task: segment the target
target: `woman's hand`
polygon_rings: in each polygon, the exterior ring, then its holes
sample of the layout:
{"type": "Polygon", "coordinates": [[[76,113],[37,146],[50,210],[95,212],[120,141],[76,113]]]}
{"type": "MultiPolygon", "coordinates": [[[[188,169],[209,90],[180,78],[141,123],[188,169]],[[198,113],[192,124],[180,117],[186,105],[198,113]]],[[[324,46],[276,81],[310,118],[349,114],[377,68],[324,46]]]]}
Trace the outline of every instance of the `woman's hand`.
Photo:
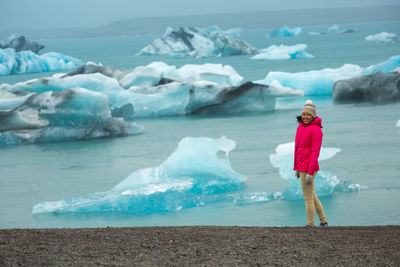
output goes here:
{"type": "Polygon", "coordinates": [[[300,176],[299,171],[296,171],[295,174],[297,178],[297,180],[300,176]]]}

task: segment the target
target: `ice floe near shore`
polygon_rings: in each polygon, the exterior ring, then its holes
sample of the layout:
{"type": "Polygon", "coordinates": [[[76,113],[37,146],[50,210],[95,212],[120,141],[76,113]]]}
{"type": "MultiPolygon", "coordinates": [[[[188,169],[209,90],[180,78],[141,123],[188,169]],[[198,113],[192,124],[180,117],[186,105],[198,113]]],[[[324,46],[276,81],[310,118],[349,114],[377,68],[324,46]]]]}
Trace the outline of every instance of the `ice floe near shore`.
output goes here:
{"type": "Polygon", "coordinates": [[[241,174],[232,169],[229,159],[229,153],[237,147],[235,142],[225,137],[215,139],[203,137],[188,137],[181,140],[175,151],[159,166],[135,171],[109,191],[91,194],[86,196],[69,198],[64,200],[40,203],[33,206],[32,214],[47,213],[59,214],[64,213],[102,213],[115,212],[133,214],[178,211],[185,208],[203,206],[213,203],[230,200],[229,193],[242,189],[247,178],[241,174]]]}
{"type": "Polygon", "coordinates": [[[238,39],[240,33],[240,29],[233,29],[225,31],[216,26],[213,26],[208,28],[202,28],[182,27],[178,29],[168,28],[162,37],[158,38],[138,52],[137,55],[147,55],[164,54],[169,55],[174,58],[190,57],[195,58],[213,57],[217,56],[220,57],[236,55],[251,54],[256,54],[258,50],[242,40],[238,39]]]}
{"type": "MultiPolygon", "coordinates": [[[[237,193],[234,199],[234,203],[238,205],[245,205],[255,203],[266,202],[279,199],[286,200],[298,200],[303,198],[301,184],[300,180],[295,175],[295,171],[293,170],[294,152],[294,143],[292,142],[278,145],[275,150],[275,154],[270,155],[269,159],[274,168],[279,168],[279,174],[283,179],[288,181],[289,185],[281,191],[271,193],[267,192],[259,192],[237,193]]],[[[358,192],[366,188],[366,187],[359,184],[356,184],[349,180],[340,181],[334,174],[324,170],[319,170],[315,179],[315,188],[317,196],[325,196],[333,194],[335,192],[358,192]]],[[[341,151],[339,148],[330,148],[322,147],[320,154],[319,161],[327,160],[331,158],[341,151]]]]}

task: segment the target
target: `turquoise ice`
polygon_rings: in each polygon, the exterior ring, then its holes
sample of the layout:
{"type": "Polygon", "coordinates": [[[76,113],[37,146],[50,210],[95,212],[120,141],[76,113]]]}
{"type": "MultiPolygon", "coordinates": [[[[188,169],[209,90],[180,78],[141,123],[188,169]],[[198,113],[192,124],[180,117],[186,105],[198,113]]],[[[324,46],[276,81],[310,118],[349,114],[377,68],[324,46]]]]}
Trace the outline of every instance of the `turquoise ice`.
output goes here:
{"type": "Polygon", "coordinates": [[[47,72],[54,71],[71,70],[77,68],[85,63],[79,59],[75,58],[55,52],[51,52],[39,55],[31,51],[24,51],[16,52],[15,49],[8,48],[6,49],[0,49],[0,76],[3,75],[19,74],[30,73],[47,72]]]}
{"type": "Polygon", "coordinates": [[[276,79],[282,86],[304,91],[304,94],[310,96],[331,96],[333,87],[335,81],[359,76],[372,74],[380,71],[384,73],[388,73],[393,71],[400,66],[400,55],[390,57],[390,58],[386,61],[367,67],[362,67],[352,64],[345,64],[341,67],[337,68],[327,68],[320,70],[315,70],[304,72],[291,73],[285,72],[269,72],[267,76],[263,79],[254,82],[264,84],[269,84],[276,79]]]}
{"type": "Polygon", "coordinates": [[[93,194],[86,196],[71,198],[58,201],[39,203],[33,207],[32,213],[89,213],[118,212],[131,214],[176,211],[186,208],[201,206],[217,202],[230,200],[228,193],[240,190],[247,178],[243,175],[233,170],[229,160],[229,154],[236,146],[235,142],[225,137],[215,139],[203,137],[192,138],[188,137],[181,140],[177,148],[163,163],[156,167],[138,170],[131,174],[121,182],[108,191],[93,194]]]}

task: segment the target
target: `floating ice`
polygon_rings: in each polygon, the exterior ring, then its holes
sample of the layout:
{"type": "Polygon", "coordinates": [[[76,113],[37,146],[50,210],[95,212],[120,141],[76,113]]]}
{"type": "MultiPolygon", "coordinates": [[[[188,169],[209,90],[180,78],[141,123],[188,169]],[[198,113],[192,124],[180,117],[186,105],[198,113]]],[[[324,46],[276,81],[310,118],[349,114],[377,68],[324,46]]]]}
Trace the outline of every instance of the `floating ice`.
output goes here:
{"type": "Polygon", "coordinates": [[[119,212],[128,214],[178,211],[185,208],[201,206],[221,201],[231,201],[229,193],[240,190],[247,178],[241,174],[233,170],[228,157],[230,152],[235,148],[236,143],[225,137],[215,139],[203,137],[193,138],[188,137],[181,140],[177,148],[163,163],[156,167],[135,171],[124,180],[107,192],[95,193],[87,196],[70,198],[59,201],[39,203],[33,207],[32,213],[74,213],[119,212]]]}
{"type": "Polygon", "coordinates": [[[368,35],[365,39],[365,41],[370,41],[384,43],[393,42],[397,40],[396,37],[396,33],[381,32],[381,33],[373,35],[368,35]]]}
{"type": "Polygon", "coordinates": [[[17,52],[11,48],[5,49],[0,49],[0,75],[21,74],[28,73],[47,72],[51,71],[70,70],[82,65],[84,64],[81,60],[58,53],[54,52],[51,52],[40,55],[36,54],[31,51],[23,51],[17,52]]]}
{"type": "Polygon", "coordinates": [[[151,87],[162,83],[162,80],[166,81],[189,82],[204,81],[226,86],[237,86],[242,82],[243,78],[230,65],[212,64],[207,63],[202,65],[187,64],[178,69],[174,66],[170,66],[162,62],[154,62],[144,66],[137,67],[123,78],[120,81],[121,87],[128,88],[132,86],[151,87]]]}
{"type": "Polygon", "coordinates": [[[288,59],[309,58],[313,58],[314,56],[305,51],[308,45],[304,44],[299,44],[292,46],[287,46],[280,44],[282,45],[278,46],[273,45],[265,49],[262,49],[259,54],[258,54],[250,58],[253,59],[276,60],[288,59]]]}
{"type": "Polygon", "coordinates": [[[109,100],[105,94],[91,91],[81,88],[75,88],[57,92],[50,91],[41,93],[33,93],[23,97],[14,96],[15,99],[21,98],[22,104],[11,110],[5,111],[0,111],[0,144],[15,144],[45,142],[51,142],[75,140],[90,139],[105,137],[121,136],[139,133],[142,131],[142,127],[132,122],[127,122],[120,118],[115,118],[111,116],[111,112],[108,104],[109,100]]]}
{"type": "MultiPolygon", "coordinates": [[[[295,177],[295,171],[293,170],[294,160],[294,148],[295,142],[282,144],[277,146],[275,154],[270,155],[270,160],[273,166],[279,169],[279,173],[281,177],[289,182],[289,185],[281,192],[267,193],[269,192],[249,192],[243,193],[241,192],[232,194],[233,202],[238,205],[245,205],[255,203],[266,202],[279,199],[290,200],[295,200],[303,198],[300,180],[295,177]]],[[[315,189],[318,196],[330,195],[334,192],[359,192],[367,187],[355,183],[350,180],[341,181],[333,174],[324,170],[319,170],[315,179],[315,189]]],[[[326,160],[336,155],[341,150],[338,148],[328,148],[322,147],[320,152],[319,161],[326,160]]]]}
{"type": "MultiPolygon", "coordinates": [[[[299,180],[295,177],[293,169],[294,153],[294,142],[278,145],[276,149],[276,154],[270,155],[270,160],[273,166],[279,169],[279,173],[282,178],[289,181],[289,185],[283,192],[279,194],[279,198],[290,200],[298,199],[302,198],[302,193],[301,184],[299,180]]],[[[320,170],[317,174],[315,181],[315,189],[318,196],[328,195],[333,193],[336,186],[340,183],[336,176],[324,170],[320,170]]],[[[322,147],[320,153],[319,162],[330,158],[337,154],[341,150],[337,148],[326,148],[322,147]]]]}
{"type": "Polygon", "coordinates": [[[399,128],[400,128],[400,119],[399,119],[396,124],[396,127],[399,128]]]}
{"type": "Polygon", "coordinates": [[[24,51],[25,50],[29,50],[37,54],[40,50],[44,49],[44,45],[38,43],[34,41],[29,41],[23,36],[17,33],[13,33],[15,34],[10,35],[6,41],[4,41],[0,42],[0,48],[3,49],[7,48],[11,48],[15,49],[16,52],[24,51]]]}
{"type": "Polygon", "coordinates": [[[285,25],[284,27],[271,31],[267,37],[283,37],[296,36],[300,35],[302,31],[301,27],[289,28],[285,25]]]}
{"type": "Polygon", "coordinates": [[[333,69],[329,68],[305,72],[292,73],[280,72],[269,72],[265,79],[257,81],[254,83],[266,84],[270,84],[273,80],[277,80],[282,86],[302,90],[305,95],[313,95],[317,96],[332,95],[333,86],[335,81],[363,75],[367,75],[375,73],[379,71],[386,73],[391,72],[400,66],[400,55],[390,57],[388,60],[381,63],[364,68],[357,65],[346,64],[339,68],[333,69]]]}
{"type": "Polygon", "coordinates": [[[182,27],[177,30],[170,27],[167,29],[163,36],[157,39],[137,53],[137,55],[143,55],[166,54],[176,58],[189,57],[198,58],[218,56],[227,56],[247,54],[254,54],[258,52],[258,50],[242,40],[236,39],[240,33],[240,29],[233,29],[226,31],[222,31],[218,26],[213,26],[208,28],[201,28],[182,27]]]}
{"type": "Polygon", "coordinates": [[[186,115],[196,113],[232,113],[246,111],[258,111],[273,110],[275,106],[275,99],[279,97],[304,95],[301,91],[281,86],[257,84],[249,82],[241,84],[243,78],[230,66],[218,64],[190,65],[185,65],[178,69],[161,62],[154,62],[146,66],[135,68],[132,72],[112,69],[110,67],[96,68],[91,63],[88,69],[83,68],[70,74],[56,74],[52,76],[19,83],[12,85],[4,84],[0,86],[0,90],[6,90],[12,92],[38,93],[51,91],[56,92],[62,91],[77,87],[105,94],[110,99],[109,104],[113,117],[120,117],[130,121],[135,117],[152,117],[186,115]],[[99,71],[91,73],[89,69],[99,71]]]}
{"type": "Polygon", "coordinates": [[[355,29],[351,29],[341,30],[340,27],[336,24],[332,25],[334,26],[328,27],[328,32],[310,32],[307,34],[312,35],[319,35],[328,34],[335,33],[333,34],[350,33],[356,32],[359,30],[355,29]]]}
{"type": "Polygon", "coordinates": [[[338,32],[340,29],[338,25],[336,24],[334,24],[334,25],[328,28],[328,32],[338,32]]]}
{"type": "Polygon", "coordinates": [[[383,74],[382,72],[378,72],[371,75],[366,75],[347,79],[339,80],[334,83],[333,94],[333,99],[335,103],[362,102],[372,102],[377,104],[398,101],[400,101],[400,92],[399,88],[400,78],[400,73],[394,72],[383,74]]]}

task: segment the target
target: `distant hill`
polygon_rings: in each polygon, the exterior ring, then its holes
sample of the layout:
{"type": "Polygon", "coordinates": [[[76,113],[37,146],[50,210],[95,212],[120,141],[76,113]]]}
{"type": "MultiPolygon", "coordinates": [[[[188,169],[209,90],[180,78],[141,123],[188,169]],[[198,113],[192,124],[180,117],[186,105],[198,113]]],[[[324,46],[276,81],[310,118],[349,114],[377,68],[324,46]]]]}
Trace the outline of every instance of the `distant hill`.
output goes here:
{"type": "Polygon", "coordinates": [[[78,28],[37,30],[27,29],[17,29],[4,31],[0,31],[0,39],[3,40],[11,34],[15,32],[28,36],[30,39],[45,38],[93,37],[126,36],[140,34],[162,34],[168,26],[175,27],[187,26],[198,27],[207,27],[213,25],[217,25],[223,29],[234,28],[239,27],[244,29],[253,28],[269,28],[280,27],[285,24],[289,26],[302,26],[320,24],[334,24],[370,21],[389,20],[399,20],[400,9],[400,5],[393,6],[380,6],[370,7],[348,8],[308,9],[250,12],[223,14],[193,15],[187,16],[134,18],[115,21],[95,28],[78,28]]]}

